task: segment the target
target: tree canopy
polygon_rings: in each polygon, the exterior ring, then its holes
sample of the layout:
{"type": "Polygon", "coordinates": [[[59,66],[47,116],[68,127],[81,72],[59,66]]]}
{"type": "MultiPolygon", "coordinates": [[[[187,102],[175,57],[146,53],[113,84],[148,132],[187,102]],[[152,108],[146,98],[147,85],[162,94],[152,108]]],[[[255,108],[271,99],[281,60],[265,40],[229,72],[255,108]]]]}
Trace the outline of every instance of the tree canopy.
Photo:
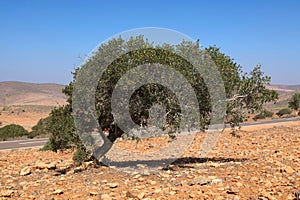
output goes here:
{"type": "Polygon", "coordinates": [[[300,107],[300,95],[299,93],[295,93],[289,101],[288,103],[289,107],[290,108],[294,110],[298,110],[300,107]]]}
{"type": "MultiPolygon", "coordinates": [[[[96,95],[96,106],[98,113],[98,118],[101,128],[119,129],[115,123],[111,108],[111,99],[114,88],[121,77],[129,70],[140,65],[151,63],[157,63],[164,64],[173,68],[183,74],[187,79],[194,89],[199,103],[201,129],[205,129],[207,124],[209,123],[212,109],[208,90],[203,78],[199,74],[195,76],[195,70],[191,64],[179,55],[189,55],[192,51],[203,54],[198,41],[194,43],[185,41],[177,45],[164,44],[155,46],[142,36],[132,37],[126,41],[121,38],[113,39],[106,44],[101,45],[91,58],[85,64],[82,68],[86,65],[99,65],[99,59],[110,55],[113,48],[125,53],[110,64],[99,80],[96,95]],[[130,51],[133,45],[137,45],[144,48],[134,51],[130,51]],[[169,49],[170,51],[164,50],[169,49]]],[[[262,109],[263,104],[277,99],[278,95],[275,91],[266,89],[266,85],[270,84],[271,78],[263,73],[260,66],[256,66],[250,73],[243,72],[242,67],[231,58],[222,53],[218,47],[209,47],[204,50],[210,57],[217,67],[223,80],[226,94],[226,103],[227,107],[226,114],[226,123],[230,123],[232,127],[237,126],[247,118],[249,114],[253,113],[262,109]]],[[[180,108],[176,96],[167,88],[157,84],[148,84],[138,89],[132,96],[130,100],[130,111],[131,117],[135,123],[147,125],[147,121],[143,120],[149,118],[149,108],[156,103],[162,103],[168,114],[166,118],[167,123],[176,126],[180,120],[176,114],[180,113],[180,108]]],[[[69,97],[69,102],[71,103],[73,85],[76,80],[76,75],[79,67],[74,74],[74,81],[70,85],[66,87],[65,92],[69,97]]]]}
{"type": "MultiPolygon", "coordinates": [[[[79,71],[86,66],[97,66],[103,64],[99,60],[107,59],[109,61],[112,55],[117,53],[122,55],[118,59],[112,60],[102,75],[102,77],[96,77],[97,83],[90,84],[97,84],[95,99],[95,105],[97,112],[96,118],[99,123],[102,130],[106,129],[110,130],[108,138],[113,142],[125,132],[115,122],[111,106],[112,95],[116,85],[121,78],[125,75],[128,70],[151,63],[155,63],[169,66],[183,75],[194,89],[199,105],[199,129],[205,130],[210,122],[212,113],[212,105],[208,88],[203,76],[197,72],[191,63],[183,57],[189,57],[190,53],[202,56],[204,51],[215,64],[221,76],[224,85],[226,97],[225,100],[226,106],[225,123],[230,123],[231,127],[235,127],[248,118],[249,114],[262,110],[264,103],[274,101],[278,99],[278,94],[274,91],[266,88],[270,83],[271,78],[263,73],[260,66],[256,66],[250,73],[243,72],[242,67],[238,64],[230,57],[221,52],[219,48],[212,46],[202,49],[200,48],[199,41],[195,42],[183,41],[178,45],[164,44],[154,45],[142,36],[137,36],[126,40],[120,38],[115,38],[106,43],[101,45],[85,63],[73,73],[74,79],[63,91],[68,97],[68,106],[52,112],[53,120],[53,125],[64,126],[64,123],[58,123],[56,119],[62,116],[67,116],[68,122],[65,128],[61,129],[51,128],[53,136],[52,141],[60,134],[68,134],[73,137],[76,130],[71,127],[75,125],[69,122],[72,117],[71,113],[75,111],[71,109],[74,85],[79,71]],[[143,47],[137,50],[132,50],[133,45],[143,47]]],[[[167,127],[176,130],[181,119],[181,109],[178,98],[173,91],[168,88],[156,83],[150,83],[142,86],[135,91],[130,98],[129,103],[130,116],[135,123],[146,127],[150,121],[150,109],[155,105],[160,105],[163,109],[165,114],[165,123],[163,129],[167,127]]],[[[82,99],[82,105],[89,99],[82,99]]],[[[78,88],[82,90],[89,90],[89,88],[78,88]]],[[[119,104],[125,103],[120,100],[119,104]]],[[[65,140],[63,136],[63,141],[65,144],[65,140]]]]}

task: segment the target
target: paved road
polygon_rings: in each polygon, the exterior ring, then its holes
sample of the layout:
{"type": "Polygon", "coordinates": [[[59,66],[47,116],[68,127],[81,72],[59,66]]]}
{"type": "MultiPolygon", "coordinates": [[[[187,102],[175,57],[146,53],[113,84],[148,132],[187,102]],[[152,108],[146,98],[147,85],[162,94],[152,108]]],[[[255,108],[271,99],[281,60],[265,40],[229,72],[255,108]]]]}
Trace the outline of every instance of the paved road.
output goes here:
{"type": "MultiPolygon", "coordinates": [[[[0,142],[0,151],[3,150],[18,149],[25,148],[40,147],[44,145],[48,140],[48,138],[41,138],[39,139],[32,139],[22,140],[10,141],[0,142]]],[[[285,122],[287,122],[300,121],[300,117],[295,117],[297,118],[290,118],[273,120],[265,121],[253,122],[249,122],[243,123],[240,125],[245,126],[253,126],[257,125],[274,124],[285,122]]]]}
{"type": "Polygon", "coordinates": [[[285,118],[279,119],[269,120],[263,121],[251,122],[247,122],[240,124],[243,126],[249,126],[258,125],[273,124],[285,122],[289,122],[300,121],[300,117],[296,117],[292,118],[285,118]]]}
{"type": "Polygon", "coordinates": [[[32,139],[20,140],[8,141],[0,142],[0,151],[2,150],[19,149],[25,148],[40,147],[38,146],[42,147],[48,140],[48,138],[41,138],[37,139],[32,139]]]}

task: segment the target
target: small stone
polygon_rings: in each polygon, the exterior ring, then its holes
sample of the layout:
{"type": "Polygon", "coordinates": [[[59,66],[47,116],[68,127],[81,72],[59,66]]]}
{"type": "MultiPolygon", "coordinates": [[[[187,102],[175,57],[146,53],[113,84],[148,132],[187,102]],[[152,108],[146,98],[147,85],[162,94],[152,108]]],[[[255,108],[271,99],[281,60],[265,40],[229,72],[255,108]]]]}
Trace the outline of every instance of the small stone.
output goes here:
{"type": "Polygon", "coordinates": [[[154,193],[160,193],[162,190],[159,188],[158,188],[154,190],[154,193]]]}
{"type": "Polygon", "coordinates": [[[54,190],[52,194],[56,195],[63,194],[63,191],[59,189],[55,190],[54,190]]]}
{"type": "Polygon", "coordinates": [[[188,175],[187,178],[190,179],[194,178],[194,176],[192,175],[188,175]]]}
{"type": "Polygon", "coordinates": [[[147,166],[143,164],[137,164],[136,166],[139,168],[145,168],[147,166]]]}
{"type": "Polygon", "coordinates": [[[88,162],[84,162],[83,165],[85,168],[86,168],[93,165],[94,164],[93,161],[86,161],[88,162]]]}
{"type": "Polygon", "coordinates": [[[234,200],[240,200],[240,197],[239,196],[235,196],[231,199],[234,200]]]}
{"type": "Polygon", "coordinates": [[[293,194],[289,194],[287,197],[287,200],[295,200],[294,195],[293,194]]]}
{"type": "Polygon", "coordinates": [[[213,162],[208,162],[208,165],[212,167],[219,167],[221,165],[219,163],[213,162]]]}
{"type": "Polygon", "coordinates": [[[256,177],[251,177],[250,180],[253,181],[257,181],[260,180],[256,177]]]}
{"type": "Polygon", "coordinates": [[[244,185],[240,182],[238,182],[237,181],[236,186],[240,188],[241,187],[244,185]]]}
{"type": "Polygon", "coordinates": [[[112,198],[107,194],[102,194],[101,197],[102,200],[111,200],[112,198]]]}
{"type": "Polygon", "coordinates": [[[53,161],[52,163],[46,163],[48,164],[44,163],[37,163],[35,167],[35,168],[40,169],[49,169],[47,170],[52,169],[56,169],[56,165],[53,161]]]}
{"type": "Polygon", "coordinates": [[[237,194],[239,191],[239,189],[235,187],[230,187],[228,191],[226,192],[229,194],[237,194]]]}
{"type": "Polygon", "coordinates": [[[210,182],[213,184],[223,183],[222,182],[224,181],[221,179],[214,179],[210,182]]]}
{"type": "Polygon", "coordinates": [[[129,191],[126,192],[126,197],[129,198],[137,198],[137,196],[133,194],[129,191]]]}
{"type": "Polygon", "coordinates": [[[0,196],[3,197],[11,197],[14,192],[13,190],[4,190],[0,192],[0,196]]]}
{"type": "Polygon", "coordinates": [[[259,200],[268,200],[268,198],[262,196],[257,199],[259,200]]]}
{"type": "Polygon", "coordinates": [[[145,197],[145,193],[142,192],[139,194],[138,195],[137,197],[140,199],[143,199],[145,197]]]}
{"type": "Polygon", "coordinates": [[[134,187],[135,189],[140,190],[144,189],[146,187],[143,183],[142,185],[138,185],[134,187]]]}
{"type": "MultiPolygon", "coordinates": [[[[67,169],[56,169],[53,175],[56,176],[58,176],[63,175],[67,173],[67,169]]],[[[38,168],[37,170],[39,170],[38,168]]]]}
{"type": "Polygon", "coordinates": [[[293,168],[289,166],[286,166],[284,169],[285,172],[289,174],[293,174],[294,172],[293,168]]]}
{"type": "Polygon", "coordinates": [[[107,183],[107,186],[110,188],[117,188],[118,187],[118,183],[107,183]]]}
{"type": "Polygon", "coordinates": [[[22,182],[20,182],[19,185],[23,187],[28,185],[28,182],[24,181],[22,182]]]}
{"type": "Polygon", "coordinates": [[[143,182],[145,179],[141,177],[137,180],[140,182],[143,182]]]}
{"type": "Polygon", "coordinates": [[[197,178],[193,180],[193,181],[188,184],[189,186],[198,185],[202,185],[200,186],[207,185],[210,183],[210,179],[202,177],[201,178],[197,178]]]}
{"type": "Polygon", "coordinates": [[[270,181],[266,181],[265,186],[265,187],[270,188],[272,188],[272,183],[270,181]]]}
{"type": "Polygon", "coordinates": [[[190,199],[191,198],[195,198],[197,196],[193,194],[189,194],[190,199]]]}
{"type": "Polygon", "coordinates": [[[268,192],[265,191],[261,193],[261,197],[264,197],[268,199],[269,200],[275,200],[275,198],[268,192]]]}
{"type": "Polygon", "coordinates": [[[132,178],[137,179],[141,177],[141,175],[139,174],[136,175],[132,178]]]}
{"type": "Polygon", "coordinates": [[[28,167],[24,167],[20,172],[20,175],[23,176],[25,176],[31,174],[31,167],[27,166],[28,167]]]}
{"type": "Polygon", "coordinates": [[[83,171],[85,169],[84,166],[79,166],[75,168],[74,169],[74,173],[78,173],[83,171]]]}
{"type": "Polygon", "coordinates": [[[98,193],[95,191],[90,191],[89,195],[90,194],[92,196],[96,196],[98,193]]]}
{"type": "Polygon", "coordinates": [[[156,185],[156,181],[152,181],[152,179],[149,183],[151,184],[149,185],[156,185]]]}
{"type": "Polygon", "coordinates": [[[150,176],[151,175],[149,171],[144,171],[142,175],[145,176],[150,176]]]}
{"type": "Polygon", "coordinates": [[[167,173],[164,173],[160,174],[160,175],[165,178],[169,178],[170,176],[171,175],[167,173]]]}

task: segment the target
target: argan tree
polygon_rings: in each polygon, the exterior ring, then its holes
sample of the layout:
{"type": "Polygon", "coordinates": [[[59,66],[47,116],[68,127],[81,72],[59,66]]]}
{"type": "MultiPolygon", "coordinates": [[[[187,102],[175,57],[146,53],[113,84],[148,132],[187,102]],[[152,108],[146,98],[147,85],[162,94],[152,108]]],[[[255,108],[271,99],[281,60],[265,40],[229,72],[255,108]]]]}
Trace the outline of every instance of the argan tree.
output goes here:
{"type": "MultiPolygon", "coordinates": [[[[207,87],[202,77],[198,74],[190,63],[179,55],[187,54],[191,51],[201,54],[204,51],[199,48],[199,41],[194,43],[185,41],[177,45],[164,44],[155,46],[143,38],[143,36],[137,36],[125,41],[121,38],[113,39],[107,43],[102,45],[84,65],[97,66],[102,58],[110,57],[113,52],[112,49],[125,53],[110,64],[107,68],[102,77],[98,77],[97,90],[95,97],[98,116],[96,116],[102,129],[108,128],[110,131],[108,138],[113,142],[116,138],[121,136],[123,132],[115,122],[111,110],[111,99],[114,88],[120,78],[129,70],[141,65],[149,63],[158,63],[169,66],[178,71],[186,78],[194,89],[199,103],[201,129],[205,129],[209,123],[212,110],[207,87]],[[137,45],[144,48],[139,50],[131,51],[132,46],[137,45]],[[170,48],[170,51],[165,50],[170,48]]],[[[263,104],[277,99],[278,95],[275,91],[266,89],[266,85],[270,84],[270,77],[264,75],[260,66],[256,66],[249,74],[242,71],[242,67],[231,58],[220,51],[220,49],[215,47],[209,47],[204,50],[214,62],[218,69],[223,80],[226,94],[226,102],[227,106],[225,122],[234,127],[238,126],[242,122],[252,113],[259,111],[263,108],[263,104]]],[[[180,109],[176,95],[166,88],[158,84],[147,84],[138,89],[131,97],[129,107],[132,120],[137,124],[147,125],[147,120],[143,120],[149,118],[149,109],[154,104],[160,103],[164,106],[166,113],[166,122],[175,128],[177,127],[180,120],[180,109]]],[[[68,108],[59,113],[53,112],[53,117],[57,117],[57,113],[70,119],[72,111],[72,107],[69,107],[72,103],[72,93],[77,74],[80,68],[74,71],[74,80],[62,91],[68,96],[68,108]]],[[[57,137],[61,134],[68,134],[73,137],[76,132],[75,128],[69,127],[70,123],[66,123],[67,129],[63,128],[52,128],[53,137],[57,137]]],[[[63,127],[64,123],[57,124],[57,120],[53,120],[53,126],[59,126],[63,127]]],[[[80,88],[84,90],[87,88],[80,88]]]]}

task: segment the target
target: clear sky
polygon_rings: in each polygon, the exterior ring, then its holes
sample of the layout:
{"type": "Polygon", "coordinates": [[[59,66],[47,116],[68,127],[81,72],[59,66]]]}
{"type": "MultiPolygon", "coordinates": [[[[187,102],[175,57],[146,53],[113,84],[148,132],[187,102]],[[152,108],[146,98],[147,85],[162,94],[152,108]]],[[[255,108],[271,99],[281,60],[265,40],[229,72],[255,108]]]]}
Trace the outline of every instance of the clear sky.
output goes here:
{"type": "Polygon", "coordinates": [[[258,64],[262,65],[263,71],[272,76],[272,83],[281,84],[300,84],[300,0],[269,1],[265,0],[240,1],[236,0],[222,1],[207,1],[201,0],[187,1],[165,1],[161,0],[141,1],[100,1],[84,0],[80,1],[70,0],[0,0],[0,81],[21,81],[42,83],[47,82],[67,84],[73,79],[71,73],[80,62],[80,58],[84,57],[101,42],[115,34],[130,29],[144,27],[162,27],[176,30],[186,34],[195,39],[199,39],[202,46],[216,45],[226,54],[232,57],[248,71],[258,64]]]}

